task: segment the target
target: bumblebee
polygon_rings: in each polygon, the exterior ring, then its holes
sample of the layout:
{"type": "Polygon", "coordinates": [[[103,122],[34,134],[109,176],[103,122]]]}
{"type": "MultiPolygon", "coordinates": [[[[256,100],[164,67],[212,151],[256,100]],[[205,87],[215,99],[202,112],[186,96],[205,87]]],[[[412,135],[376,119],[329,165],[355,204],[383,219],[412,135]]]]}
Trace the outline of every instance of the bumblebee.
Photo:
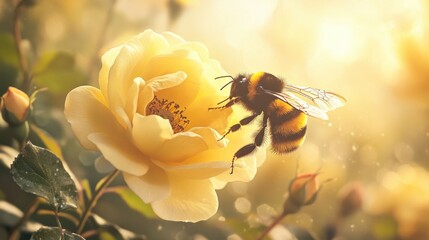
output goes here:
{"type": "Polygon", "coordinates": [[[231,165],[231,174],[233,173],[235,160],[251,153],[258,147],[262,145],[268,124],[271,138],[271,143],[273,151],[277,153],[287,153],[295,150],[304,143],[307,127],[307,115],[321,119],[328,120],[327,112],[335,109],[344,105],[346,101],[342,96],[334,93],[319,89],[307,87],[303,87],[285,83],[283,80],[267,72],[256,72],[252,74],[240,74],[236,77],[228,76],[220,76],[215,79],[226,78],[231,78],[232,80],[223,86],[221,90],[231,84],[230,96],[216,105],[226,104],[222,106],[209,108],[209,110],[213,110],[229,108],[235,104],[240,104],[253,113],[230,127],[220,140],[232,132],[239,130],[241,126],[246,125],[262,114],[263,115],[261,128],[257,133],[253,142],[242,147],[234,154],[231,165]]]}

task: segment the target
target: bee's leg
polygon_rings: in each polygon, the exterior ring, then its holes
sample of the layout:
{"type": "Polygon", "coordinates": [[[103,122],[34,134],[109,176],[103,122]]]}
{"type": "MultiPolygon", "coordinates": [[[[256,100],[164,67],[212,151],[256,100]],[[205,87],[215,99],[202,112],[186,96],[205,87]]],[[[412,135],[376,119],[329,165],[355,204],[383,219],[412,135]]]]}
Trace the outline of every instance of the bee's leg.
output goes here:
{"type": "Polygon", "coordinates": [[[208,110],[212,110],[223,109],[230,107],[235,104],[239,102],[240,100],[240,98],[235,98],[233,99],[228,102],[223,106],[217,107],[208,108],[208,110]]]}
{"type": "Polygon", "coordinates": [[[263,142],[265,133],[265,130],[267,126],[268,115],[264,113],[263,121],[263,125],[262,127],[256,136],[255,139],[254,143],[253,143],[246,145],[238,150],[234,155],[231,164],[231,170],[230,174],[233,174],[234,167],[234,163],[236,159],[243,157],[253,152],[256,148],[257,147],[261,146],[263,142]]]}
{"type": "Polygon", "coordinates": [[[240,129],[242,125],[243,126],[248,124],[252,121],[258,116],[262,113],[260,112],[258,113],[256,113],[250,116],[246,117],[239,121],[239,123],[232,125],[229,129],[218,141],[222,140],[223,138],[231,132],[234,132],[240,129]]]}

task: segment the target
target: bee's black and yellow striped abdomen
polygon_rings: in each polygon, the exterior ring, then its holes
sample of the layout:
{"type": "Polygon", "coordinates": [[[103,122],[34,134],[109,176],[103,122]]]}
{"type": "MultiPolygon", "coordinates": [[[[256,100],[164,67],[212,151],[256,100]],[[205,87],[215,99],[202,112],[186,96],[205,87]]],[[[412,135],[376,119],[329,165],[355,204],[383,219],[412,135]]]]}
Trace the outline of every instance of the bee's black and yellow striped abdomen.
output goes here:
{"type": "Polygon", "coordinates": [[[273,151],[279,153],[285,153],[290,152],[296,149],[301,146],[304,141],[306,132],[307,124],[307,116],[302,112],[294,108],[290,105],[278,99],[274,99],[269,105],[267,111],[270,126],[272,145],[273,151]]]}

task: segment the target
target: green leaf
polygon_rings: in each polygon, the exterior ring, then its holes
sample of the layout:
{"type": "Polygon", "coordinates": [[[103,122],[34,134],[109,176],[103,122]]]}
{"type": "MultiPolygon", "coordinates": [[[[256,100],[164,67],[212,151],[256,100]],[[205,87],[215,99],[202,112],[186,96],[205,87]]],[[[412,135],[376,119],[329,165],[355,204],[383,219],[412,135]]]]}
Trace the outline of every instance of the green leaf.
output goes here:
{"type": "Polygon", "coordinates": [[[138,212],[148,218],[156,218],[156,214],[153,211],[150,205],[145,203],[132,191],[127,187],[112,187],[114,188],[109,188],[109,192],[113,192],[117,194],[118,194],[119,198],[120,196],[124,202],[132,209],[138,212]]]}
{"type": "Polygon", "coordinates": [[[75,64],[75,59],[73,55],[69,53],[65,52],[49,52],[42,55],[37,62],[33,68],[34,76],[33,80],[38,86],[43,87],[47,87],[50,92],[58,94],[67,93],[72,89],[76,87],[84,84],[87,77],[83,70],[79,69],[75,64]]]}
{"type": "Polygon", "coordinates": [[[31,131],[33,131],[34,132],[46,148],[52,152],[63,161],[63,165],[66,171],[67,171],[74,182],[77,189],[80,193],[82,190],[82,188],[77,178],[73,173],[66,162],[64,160],[63,154],[60,146],[54,137],[52,137],[49,133],[33,124],[30,125],[31,131]]]}
{"type": "Polygon", "coordinates": [[[23,150],[18,156],[13,163],[11,169],[12,176],[15,182],[25,191],[37,195],[46,199],[53,206],[55,210],[63,210],[69,208],[76,208],[77,204],[77,189],[72,179],[65,169],[60,159],[49,150],[35,146],[28,142],[25,146],[23,150]]]}
{"type": "MultiPolygon", "coordinates": [[[[61,240],[62,238],[60,229],[56,227],[42,227],[36,232],[32,235],[30,240],[61,240]]],[[[64,233],[64,240],[85,240],[84,238],[77,234],[66,231],[64,233]]]]}
{"type": "Polygon", "coordinates": [[[83,179],[80,184],[82,187],[87,198],[87,199],[91,199],[92,197],[92,192],[90,184],[88,179],[83,179]]]}
{"type": "Polygon", "coordinates": [[[34,132],[41,141],[46,148],[48,149],[61,159],[63,159],[63,154],[59,144],[57,142],[51,135],[42,129],[33,124],[30,125],[32,131],[34,132]]]}

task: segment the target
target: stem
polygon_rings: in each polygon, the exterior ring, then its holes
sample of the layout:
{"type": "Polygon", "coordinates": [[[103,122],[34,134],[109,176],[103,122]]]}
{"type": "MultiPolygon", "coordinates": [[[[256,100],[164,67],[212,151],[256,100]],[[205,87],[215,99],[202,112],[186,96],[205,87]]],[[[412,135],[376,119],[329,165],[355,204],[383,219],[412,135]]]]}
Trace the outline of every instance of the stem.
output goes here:
{"type": "Polygon", "coordinates": [[[99,233],[98,232],[97,230],[88,230],[90,231],[83,232],[80,236],[86,239],[99,233]]]}
{"type": "Polygon", "coordinates": [[[30,216],[34,214],[38,207],[41,201],[39,197],[36,197],[30,206],[19,221],[13,228],[12,232],[11,233],[9,236],[8,240],[15,240],[19,239],[20,234],[20,230],[22,226],[30,217],[30,216]]]}
{"type": "Polygon", "coordinates": [[[90,60],[88,71],[89,76],[93,79],[92,76],[96,74],[98,70],[99,55],[99,51],[101,48],[105,39],[108,27],[113,17],[112,16],[114,11],[114,7],[116,4],[117,0],[109,0],[111,1],[106,14],[106,17],[101,28],[100,35],[99,33],[98,38],[96,41],[95,49],[90,60]]]}
{"type": "Polygon", "coordinates": [[[103,194],[105,189],[115,178],[119,173],[119,170],[115,169],[110,175],[109,174],[105,180],[96,191],[90,201],[87,208],[86,208],[84,212],[77,228],[77,234],[81,234],[86,223],[90,215],[92,210],[95,206],[98,200],[102,195],[103,194]]]}
{"type": "Polygon", "coordinates": [[[271,230],[278,224],[287,216],[287,212],[283,211],[283,213],[278,216],[261,234],[256,238],[256,240],[260,240],[264,239],[271,230]]]}
{"type": "Polygon", "coordinates": [[[16,49],[18,56],[21,71],[23,75],[23,79],[22,88],[21,88],[24,92],[28,92],[29,88],[30,88],[31,80],[29,70],[29,66],[26,58],[24,55],[23,50],[21,46],[22,37],[21,34],[21,28],[19,20],[20,11],[24,6],[24,1],[20,0],[17,4],[14,10],[13,24],[13,28],[15,44],[16,49]]]}
{"type": "Polygon", "coordinates": [[[54,211],[57,225],[58,225],[59,230],[60,228],[61,235],[61,239],[64,240],[64,235],[62,225],[59,219],[58,212],[56,208],[54,211]]]}

